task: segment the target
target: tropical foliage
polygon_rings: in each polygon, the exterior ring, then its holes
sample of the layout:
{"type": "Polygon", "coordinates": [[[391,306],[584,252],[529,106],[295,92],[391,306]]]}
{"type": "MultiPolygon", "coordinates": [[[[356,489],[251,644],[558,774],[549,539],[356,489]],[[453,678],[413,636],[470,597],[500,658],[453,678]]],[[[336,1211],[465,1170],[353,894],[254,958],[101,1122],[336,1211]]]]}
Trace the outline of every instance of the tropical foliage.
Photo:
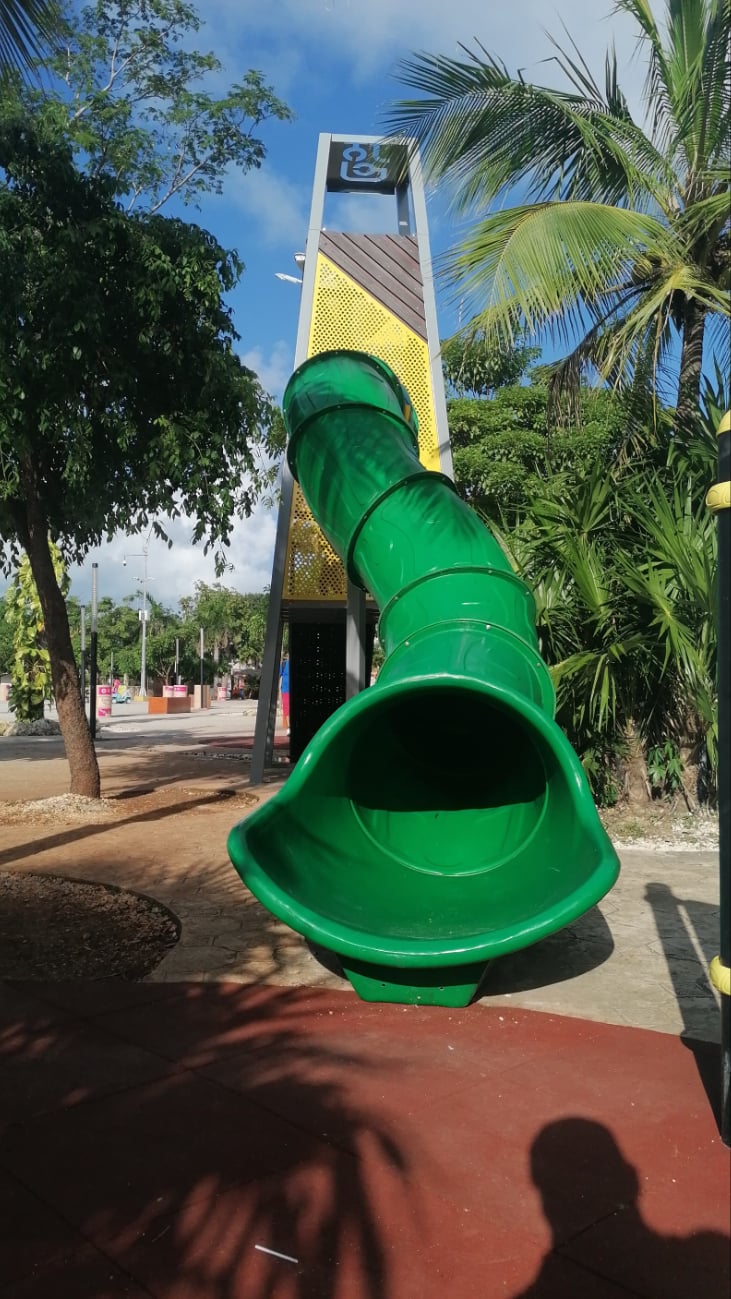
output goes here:
{"type": "Polygon", "coordinates": [[[268,120],[290,121],[292,113],[258,71],[246,70],[239,81],[225,86],[223,65],[214,52],[201,50],[201,21],[194,6],[183,0],[96,0],[74,12],[69,9],[61,28],[60,48],[46,57],[44,84],[19,88],[30,111],[51,132],[60,133],[73,145],[75,158],[87,175],[112,177],[115,194],[129,211],[140,208],[154,214],[175,195],[188,205],[207,192],[221,193],[228,170],[235,167],[244,172],[260,167],[266,153],[260,130],[268,120]],[[211,85],[224,90],[222,95],[211,94],[211,85]]]}
{"type": "Polygon", "coordinates": [[[672,789],[682,752],[709,773],[707,783],[713,791],[717,761],[716,676],[716,528],[702,500],[713,473],[699,464],[695,471],[680,456],[671,456],[659,467],[617,461],[598,465],[592,472],[536,478],[537,487],[530,508],[519,519],[501,506],[494,512],[503,544],[536,597],[539,638],[557,690],[557,718],[579,753],[598,799],[611,802],[624,791],[623,776],[630,755],[647,760],[648,785],[663,793],[672,789]]]}
{"type": "Polygon", "coordinates": [[[598,470],[610,471],[624,440],[627,416],[622,404],[606,392],[582,388],[576,405],[579,417],[578,423],[556,426],[549,418],[549,396],[547,384],[537,377],[534,383],[501,387],[490,400],[475,400],[466,396],[448,400],[448,417],[455,475],[461,494],[476,510],[511,528],[530,512],[534,500],[541,500],[549,489],[556,494],[569,493],[576,484],[598,470]]]}
{"type": "MultiPolygon", "coordinates": [[[[628,403],[616,393],[582,387],[575,405],[580,421],[557,425],[552,419],[544,367],[533,364],[520,385],[511,384],[511,364],[485,353],[485,344],[471,340],[466,348],[467,366],[459,360],[460,340],[452,340],[450,356],[463,378],[462,395],[447,402],[457,489],[495,531],[536,597],[539,638],[557,690],[558,718],[581,757],[598,799],[610,802],[625,789],[627,772],[640,770],[632,785],[656,794],[683,792],[683,762],[690,755],[705,769],[704,782],[713,791],[717,757],[715,694],[716,637],[715,630],[716,531],[703,499],[715,475],[716,427],[728,401],[728,387],[721,373],[703,383],[704,410],[682,436],[654,426],[648,409],[640,456],[627,441],[628,403]],[[486,398],[478,396],[488,364],[493,375],[509,380],[486,398]],[[478,379],[473,390],[466,387],[469,373],[478,379]]],[[[673,412],[665,412],[662,419],[669,426],[673,412]]]]}
{"type": "Polygon", "coordinates": [[[203,627],[216,664],[225,660],[252,661],[258,664],[263,656],[268,602],[268,596],[264,594],[244,594],[218,583],[211,585],[197,581],[194,596],[181,599],[181,610],[186,620],[196,627],[203,627]]]}
{"type": "Polygon", "coordinates": [[[731,262],[728,147],[731,139],[730,0],[616,0],[615,9],[635,21],[640,57],[646,61],[644,120],[634,115],[622,90],[613,50],[598,80],[571,37],[550,43],[555,84],[529,83],[478,42],[457,57],[417,54],[401,66],[401,82],[417,94],[396,104],[388,115],[392,132],[417,140],[428,176],[450,192],[468,233],[445,257],[443,269],[468,320],[466,340],[449,343],[448,371],[455,470],[463,494],[496,526],[515,563],[537,595],[539,635],[557,687],[558,717],[578,750],[598,796],[609,800],[622,790],[622,773],[640,754],[647,784],[660,793],[677,791],[684,755],[691,751],[714,775],[716,758],[715,528],[702,500],[714,476],[715,426],[728,403],[728,374],[716,374],[715,396],[703,376],[728,363],[731,262]],[[532,382],[503,387],[489,357],[550,335],[558,359],[549,370],[532,370],[532,382]],[[623,392],[621,404],[607,393],[589,393],[587,382],[623,392]],[[469,361],[455,372],[449,348],[469,361]]]}
{"type": "MultiPolygon", "coordinates": [[[[204,632],[204,681],[212,683],[215,677],[227,673],[232,662],[249,662],[259,665],[263,656],[268,597],[265,593],[242,593],[217,583],[213,585],[197,582],[194,594],[182,598],[177,609],[171,609],[147,594],[146,664],[149,690],[154,690],[174,680],[176,666],[183,681],[198,681],[200,673],[199,640],[201,627],[204,632]]],[[[141,665],[141,626],[139,616],[143,595],[138,591],[117,602],[106,596],[99,601],[97,619],[99,679],[126,678],[133,685],[139,682],[141,665]]],[[[75,657],[80,660],[81,607],[75,597],[66,601],[75,657]]],[[[85,611],[88,654],[91,611],[87,604],[85,611]]]]}
{"type": "MultiPolygon", "coordinates": [[[[5,614],[11,633],[12,650],[7,667],[11,677],[9,704],[18,721],[32,722],[43,718],[45,702],[52,698],[51,664],[46,642],[44,618],[36,586],[27,556],[23,557],[4,598],[5,614]]],[[[70,583],[58,548],[51,547],[51,554],[59,587],[65,595],[70,583]]]]}
{"type": "Polygon", "coordinates": [[[446,270],[473,307],[476,325],[490,337],[512,340],[520,330],[538,335],[548,330],[564,354],[557,377],[576,380],[581,371],[623,381],[655,379],[657,389],[676,407],[681,428],[698,408],[704,346],[727,358],[731,268],[729,224],[729,160],[731,80],[729,73],[730,0],[665,0],[663,19],[655,19],[649,0],[615,0],[615,10],[633,18],[646,68],[645,123],[636,122],[621,87],[614,51],[607,53],[603,82],[597,81],[573,40],[553,42],[552,65],[564,86],[528,83],[480,44],[457,58],[421,53],[401,65],[400,79],[420,96],[397,103],[388,116],[392,131],[417,139],[429,176],[450,186],[459,209],[474,218],[467,234],[447,257],[446,270]]]}
{"type": "Polygon", "coordinates": [[[0,596],[0,675],[9,673],[12,656],[12,634],[6,611],[6,598],[4,594],[0,596]]]}

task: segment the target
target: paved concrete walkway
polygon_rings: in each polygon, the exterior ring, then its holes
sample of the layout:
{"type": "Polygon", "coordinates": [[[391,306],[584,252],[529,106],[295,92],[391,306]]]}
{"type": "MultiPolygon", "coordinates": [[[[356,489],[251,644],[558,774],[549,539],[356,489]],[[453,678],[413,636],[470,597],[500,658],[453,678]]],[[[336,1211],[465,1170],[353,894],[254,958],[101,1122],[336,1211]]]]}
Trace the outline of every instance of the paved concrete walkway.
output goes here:
{"type": "MultiPolygon", "coordinates": [[[[718,1041],[720,1019],[719,1002],[707,975],[708,965],[718,949],[717,867],[711,855],[623,851],[623,872],[611,895],[572,926],[530,948],[495,963],[483,988],[483,1002],[578,1016],[613,1024],[630,1025],[718,1041]]],[[[226,878],[225,866],[206,889],[196,880],[191,891],[179,880],[158,883],[153,892],[182,919],[181,941],[150,977],[161,983],[182,978],[255,980],[295,986],[345,987],[349,986],[318,961],[304,941],[254,903],[236,877],[226,878]]]]}

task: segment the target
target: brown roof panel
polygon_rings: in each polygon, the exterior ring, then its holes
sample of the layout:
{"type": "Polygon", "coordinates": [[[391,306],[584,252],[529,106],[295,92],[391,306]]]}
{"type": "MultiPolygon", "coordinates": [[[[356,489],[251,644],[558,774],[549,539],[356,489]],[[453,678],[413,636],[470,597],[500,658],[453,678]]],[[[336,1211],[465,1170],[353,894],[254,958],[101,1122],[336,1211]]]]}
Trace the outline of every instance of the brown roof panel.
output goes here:
{"type": "Polygon", "coordinates": [[[417,241],[411,236],[369,235],[352,235],[339,232],[323,231],[320,237],[320,251],[420,337],[426,340],[426,327],[421,272],[417,241]]]}

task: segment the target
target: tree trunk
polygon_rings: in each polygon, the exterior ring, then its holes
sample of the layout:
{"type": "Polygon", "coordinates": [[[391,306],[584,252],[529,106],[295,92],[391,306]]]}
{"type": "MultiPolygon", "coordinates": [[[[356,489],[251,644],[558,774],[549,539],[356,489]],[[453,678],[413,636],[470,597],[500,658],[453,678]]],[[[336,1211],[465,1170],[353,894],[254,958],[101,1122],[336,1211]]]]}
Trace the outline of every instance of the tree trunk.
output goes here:
{"type": "Polygon", "coordinates": [[[690,300],[686,303],[681,351],[680,368],[675,426],[678,434],[687,436],[694,424],[699,412],[703,353],[704,330],[706,311],[690,300]]]}
{"type": "Polygon", "coordinates": [[[630,723],[628,730],[628,748],[626,760],[624,764],[624,785],[623,792],[627,805],[634,809],[645,809],[651,800],[651,789],[647,771],[643,747],[634,724],[630,723]]]}
{"type": "Polygon", "coordinates": [[[19,530],[19,538],[28,555],[44,618],[46,642],[50,659],[52,681],[59,722],[70,770],[70,793],[94,798],[100,797],[100,772],[79,686],[65,601],[58,585],[48,545],[47,521],[37,518],[33,505],[33,489],[32,480],[26,484],[26,516],[19,530]]]}

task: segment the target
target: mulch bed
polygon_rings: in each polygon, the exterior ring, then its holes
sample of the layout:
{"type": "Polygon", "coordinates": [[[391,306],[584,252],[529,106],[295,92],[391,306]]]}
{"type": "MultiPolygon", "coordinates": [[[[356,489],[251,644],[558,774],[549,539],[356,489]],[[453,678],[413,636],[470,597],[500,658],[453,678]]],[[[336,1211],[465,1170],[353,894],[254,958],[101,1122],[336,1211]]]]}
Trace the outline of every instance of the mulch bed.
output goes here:
{"type": "Polygon", "coordinates": [[[0,870],[0,979],[43,981],[116,978],[139,981],[151,972],[178,941],[180,928],[176,917],[159,903],[148,897],[102,884],[79,881],[61,876],[0,870]]]}

